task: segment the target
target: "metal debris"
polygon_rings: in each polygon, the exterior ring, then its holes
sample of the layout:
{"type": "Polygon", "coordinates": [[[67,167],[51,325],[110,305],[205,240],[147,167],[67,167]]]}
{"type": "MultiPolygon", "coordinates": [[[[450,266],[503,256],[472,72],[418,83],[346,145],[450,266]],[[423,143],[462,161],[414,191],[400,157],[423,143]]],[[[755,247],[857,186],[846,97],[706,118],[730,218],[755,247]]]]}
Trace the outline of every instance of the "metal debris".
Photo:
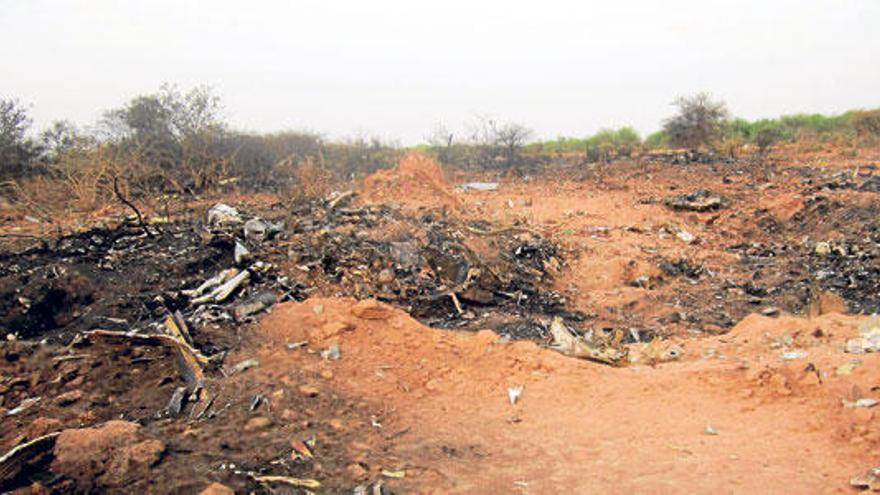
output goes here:
{"type": "Polygon", "coordinates": [[[5,491],[6,485],[17,477],[29,465],[39,463],[46,456],[50,454],[55,445],[56,440],[60,433],[55,432],[34,439],[30,441],[16,446],[0,457],[0,489],[5,491]]]}
{"type": "Polygon", "coordinates": [[[241,216],[235,208],[223,203],[217,203],[209,209],[207,217],[209,225],[213,227],[221,227],[240,224],[242,220],[241,216]]]}
{"type": "Polygon", "coordinates": [[[251,368],[259,366],[259,360],[251,358],[240,362],[231,367],[227,372],[227,375],[234,375],[245,371],[251,368]]]}
{"type": "Polygon", "coordinates": [[[673,209],[700,212],[715,210],[719,209],[727,205],[727,200],[719,194],[706,190],[698,190],[691,193],[669,197],[664,200],[664,204],[668,207],[673,209]]]}
{"type": "Polygon", "coordinates": [[[176,417],[180,415],[183,409],[187,395],[187,387],[177,387],[172,395],[166,408],[167,414],[172,417],[176,417]]]}

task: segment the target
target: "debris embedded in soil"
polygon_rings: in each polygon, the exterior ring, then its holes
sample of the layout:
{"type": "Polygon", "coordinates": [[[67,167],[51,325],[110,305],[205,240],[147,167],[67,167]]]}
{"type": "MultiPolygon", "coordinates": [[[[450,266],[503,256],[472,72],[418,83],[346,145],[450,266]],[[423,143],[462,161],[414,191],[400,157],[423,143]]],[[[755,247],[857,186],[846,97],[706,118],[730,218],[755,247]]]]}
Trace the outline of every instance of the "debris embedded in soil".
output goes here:
{"type": "Polygon", "coordinates": [[[716,193],[702,189],[688,194],[678,195],[669,197],[664,200],[664,204],[670,208],[677,210],[685,210],[697,212],[704,212],[718,209],[727,206],[728,202],[724,197],[716,193]]]}

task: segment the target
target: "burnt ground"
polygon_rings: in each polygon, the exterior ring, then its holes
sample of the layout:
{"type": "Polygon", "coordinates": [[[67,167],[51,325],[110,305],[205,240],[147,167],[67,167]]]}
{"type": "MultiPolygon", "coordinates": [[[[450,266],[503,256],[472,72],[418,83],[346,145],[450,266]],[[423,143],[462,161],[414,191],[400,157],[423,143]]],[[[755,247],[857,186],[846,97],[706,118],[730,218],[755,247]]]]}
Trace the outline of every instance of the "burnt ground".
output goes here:
{"type": "MultiPolygon", "coordinates": [[[[497,233],[489,226],[476,222],[467,224],[449,219],[442,210],[413,218],[385,206],[329,209],[324,202],[314,202],[283,209],[280,204],[260,212],[266,218],[290,223],[280,235],[263,241],[247,240],[234,228],[213,229],[202,220],[176,222],[149,228],[154,235],[148,236],[140,227],[124,223],[116,229],[101,228],[65,237],[19,252],[0,252],[1,308],[0,328],[25,339],[44,338],[64,343],[82,331],[98,328],[147,331],[175,310],[200,321],[228,321],[235,305],[265,291],[274,292],[278,300],[300,300],[313,295],[347,294],[360,298],[375,298],[396,304],[427,323],[443,327],[486,328],[485,320],[561,314],[574,319],[584,319],[583,315],[566,310],[564,298],[547,287],[554,273],[563,268],[564,258],[559,247],[537,235],[516,231],[497,233]],[[252,255],[238,266],[246,270],[255,259],[273,264],[268,270],[252,270],[252,280],[227,301],[197,315],[185,292],[235,264],[233,255],[236,242],[247,245],[252,255]],[[458,309],[449,293],[454,292],[470,309],[466,312],[458,309]],[[478,250],[488,253],[485,260],[478,250]]],[[[204,351],[211,354],[224,347],[225,343],[201,338],[204,351]]],[[[193,337],[199,344],[199,330],[195,327],[193,337]]]]}
{"type": "Polygon", "coordinates": [[[126,222],[47,241],[35,247],[0,254],[2,329],[13,340],[3,343],[2,409],[6,415],[2,447],[11,448],[48,432],[120,419],[140,424],[145,436],[164,442],[162,458],[145,479],[134,470],[111,484],[95,472],[86,481],[46,469],[46,463],[28,469],[5,487],[37,482],[51,491],[130,490],[161,492],[195,492],[211,480],[240,490],[281,493],[285,490],[255,481],[254,476],[267,475],[321,480],[322,488],[334,492],[379,480],[388,428],[378,430],[374,422],[384,406],[320,391],[315,373],[295,372],[278,377],[278,389],[265,389],[266,382],[250,383],[248,372],[234,373],[234,360],[226,356],[248,339],[250,316],[239,317],[241,309],[271,293],[271,301],[299,300],[318,295],[348,294],[391,302],[432,325],[470,329],[507,325],[513,337],[541,339],[542,326],[510,324],[556,314],[580,321],[585,317],[566,308],[564,298],[548,287],[553,275],[565,266],[559,248],[539,235],[517,230],[496,233],[488,223],[455,221],[440,210],[412,216],[385,206],[330,207],[326,200],[289,206],[278,204],[255,211],[240,204],[243,216],[286,222],[282,231],[265,239],[245,237],[240,226],[213,226],[200,216],[143,228],[126,222]],[[82,337],[86,331],[98,329],[147,335],[168,332],[166,318],[176,313],[188,331],[187,339],[195,351],[210,357],[203,380],[194,383],[185,379],[192,370],[180,369],[177,355],[165,345],[118,337],[111,342],[82,337]],[[236,268],[252,276],[227,299],[194,304],[197,295],[187,292],[235,264],[236,242],[251,251],[236,268]],[[296,458],[290,441],[314,439],[314,459],[296,458]],[[210,397],[195,400],[202,389],[210,397]]]}

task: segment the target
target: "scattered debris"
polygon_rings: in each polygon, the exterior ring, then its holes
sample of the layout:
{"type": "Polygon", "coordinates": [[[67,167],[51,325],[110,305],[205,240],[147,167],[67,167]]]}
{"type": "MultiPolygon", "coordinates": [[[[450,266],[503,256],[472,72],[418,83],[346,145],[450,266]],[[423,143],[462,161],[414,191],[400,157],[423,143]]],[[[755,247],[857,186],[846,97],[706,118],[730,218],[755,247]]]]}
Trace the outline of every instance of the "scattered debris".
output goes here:
{"type": "Polygon", "coordinates": [[[341,355],[340,349],[339,345],[333,345],[328,348],[320,352],[321,357],[326,360],[335,361],[340,359],[341,355]]]}
{"type": "Polygon", "coordinates": [[[858,188],[859,191],[866,192],[880,192],[880,176],[877,175],[873,175],[868,178],[864,180],[858,188]]]}
{"type": "Polygon", "coordinates": [[[228,375],[232,375],[240,373],[254,367],[259,366],[259,360],[251,358],[240,362],[231,367],[227,372],[228,375]]]}
{"type": "Polygon", "coordinates": [[[311,450],[314,446],[316,441],[314,437],[304,442],[297,439],[291,439],[291,446],[294,450],[292,457],[300,460],[313,459],[314,455],[311,450]]]}
{"type": "Polygon", "coordinates": [[[855,476],[850,479],[850,485],[857,488],[864,489],[868,489],[872,491],[880,491],[880,467],[869,469],[869,470],[859,475],[855,476]]]}
{"type": "Polygon", "coordinates": [[[174,392],[166,408],[167,414],[172,417],[176,417],[180,415],[184,407],[187,395],[187,387],[177,387],[174,392]]]}
{"type": "Polygon", "coordinates": [[[676,237],[680,240],[688,244],[692,244],[692,243],[696,242],[697,238],[692,234],[688,231],[682,228],[676,231],[676,237]]]}
{"type": "Polygon", "coordinates": [[[480,191],[494,191],[498,189],[498,182],[470,182],[460,185],[455,189],[460,192],[465,192],[469,190],[480,191]]]}
{"type": "Polygon", "coordinates": [[[250,260],[251,254],[249,250],[240,242],[236,241],[234,251],[234,260],[236,265],[240,265],[250,260]]]}
{"type": "Polygon", "coordinates": [[[867,408],[874,407],[878,402],[876,399],[864,397],[860,389],[857,385],[853,385],[848,397],[841,399],[843,406],[847,408],[867,408]]]}
{"type": "Polygon", "coordinates": [[[242,218],[238,211],[233,207],[219,202],[210,208],[207,215],[208,224],[213,227],[219,227],[234,226],[242,223],[242,218]]]}
{"type": "Polygon", "coordinates": [[[405,470],[399,470],[381,469],[381,475],[389,478],[400,479],[405,478],[406,474],[405,470]]]}
{"type": "Polygon", "coordinates": [[[0,457],[0,490],[5,490],[9,488],[9,484],[15,480],[28,466],[41,464],[46,461],[48,457],[55,445],[59,433],[55,432],[34,439],[16,446],[0,457]]]}
{"type": "Polygon", "coordinates": [[[664,200],[664,204],[668,207],[673,209],[700,212],[715,210],[719,209],[727,205],[727,200],[722,196],[716,193],[706,190],[698,190],[691,193],[669,197],[664,200]]]}
{"type": "Polygon", "coordinates": [[[25,399],[21,401],[19,405],[5,412],[5,416],[13,416],[23,412],[30,408],[32,406],[38,403],[41,399],[41,397],[31,397],[25,399]]]}
{"type": "Polygon", "coordinates": [[[259,475],[248,473],[248,475],[254,480],[260,483],[271,484],[275,483],[288,485],[300,488],[315,489],[322,487],[320,481],[313,479],[308,479],[283,476],[263,475],[259,475]]]}
{"type": "Polygon", "coordinates": [[[781,352],[781,358],[784,360],[794,360],[806,358],[808,354],[806,351],[798,349],[793,350],[785,351],[781,352]]]}
{"type": "Polygon", "coordinates": [[[270,291],[265,291],[257,294],[245,302],[236,306],[233,311],[233,316],[236,321],[242,321],[242,320],[274,305],[277,301],[277,297],[275,293],[270,291]]]}
{"type": "Polygon", "coordinates": [[[867,320],[860,324],[859,329],[860,336],[847,341],[845,347],[845,351],[849,353],[857,353],[880,352],[880,316],[874,315],[867,320]]]}
{"type": "Polygon", "coordinates": [[[603,339],[598,336],[598,332],[594,332],[589,339],[582,336],[573,335],[560,317],[555,317],[550,324],[549,330],[553,340],[551,347],[561,352],[575,357],[587,359],[611,365],[618,366],[626,362],[628,354],[628,349],[622,345],[622,332],[615,332],[610,336],[603,339]]]}

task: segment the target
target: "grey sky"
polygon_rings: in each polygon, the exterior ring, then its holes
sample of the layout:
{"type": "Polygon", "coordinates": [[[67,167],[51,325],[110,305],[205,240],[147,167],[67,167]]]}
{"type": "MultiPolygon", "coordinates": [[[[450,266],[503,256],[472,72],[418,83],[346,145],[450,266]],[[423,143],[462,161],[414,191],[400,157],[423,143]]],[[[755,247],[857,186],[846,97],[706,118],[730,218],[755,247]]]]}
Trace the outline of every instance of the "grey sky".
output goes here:
{"type": "Polygon", "coordinates": [[[63,117],[84,125],[135,95],[154,91],[165,81],[184,88],[208,83],[223,99],[228,119],[236,127],[256,131],[306,128],[337,137],[376,135],[406,143],[419,142],[438,121],[457,131],[477,113],[528,124],[541,137],[590,134],[601,127],[633,124],[642,133],[656,130],[675,96],[705,90],[727,101],[734,114],[752,118],[796,112],[836,113],[852,108],[880,107],[880,0],[596,1],[566,2],[464,1],[242,1],[0,0],[0,96],[13,96],[30,105],[38,127],[63,117]]]}

